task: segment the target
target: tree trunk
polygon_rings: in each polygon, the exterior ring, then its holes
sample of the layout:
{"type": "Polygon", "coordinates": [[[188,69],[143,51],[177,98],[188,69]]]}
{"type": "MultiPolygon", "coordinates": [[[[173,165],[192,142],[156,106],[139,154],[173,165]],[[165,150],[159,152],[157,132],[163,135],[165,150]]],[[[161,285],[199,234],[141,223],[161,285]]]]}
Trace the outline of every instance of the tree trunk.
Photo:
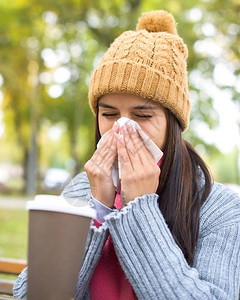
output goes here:
{"type": "Polygon", "coordinates": [[[81,165],[80,160],[78,155],[77,144],[77,133],[76,129],[72,131],[70,135],[71,152],[71,157],[74,159],[75,165],[73,174],[74,176],[80,172],[81,170],[81,165]]]}
{"type": "Polygon", "coordinates": [[[36,126],[33,126],[30,141],[30,146],[28,150],[26,150],[25,161],[25,165],[24,163],[25,170],[24,172],[26,181],[25,182],[25,193],[30,196],[36,195],[37,191],[37,166],[37,133],[36,126]]]}
{"type": "Polygon", "coordinates": [[[74,172],[73,176],[74,175],[78,174],[81,170],[81,164],[79,154],[79,152],[77,148],[78,142],[77,143],[78,135],[78,129],[80,124],[81,124],[82,120],[83,108],[82,110],[78,102],[76,103],[75,104],[75,108],[72,120],[72,129],[70,132],[70,137],[71,151],[71,155],[75,162],[74,172]]]}

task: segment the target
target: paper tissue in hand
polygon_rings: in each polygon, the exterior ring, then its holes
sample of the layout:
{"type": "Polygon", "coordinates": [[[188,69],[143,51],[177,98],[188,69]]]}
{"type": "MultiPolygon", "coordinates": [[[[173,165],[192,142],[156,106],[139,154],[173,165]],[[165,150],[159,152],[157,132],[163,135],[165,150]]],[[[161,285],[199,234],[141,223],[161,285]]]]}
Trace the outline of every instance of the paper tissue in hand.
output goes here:
{"type": "MultiPolygon", "coordinates": [[[[143,141],[143,142],[147,148],[152,154],[156,162],[156,163],[160,160],[163,155],[163,153],[158,147],[142,130],[139,124],[136,122],[128,118],[124,117],[121,118],[117,120],[117,122],[120,126],[120,128],[127,124],[130,124],[137,130],[143,141]]],[[[121,175],[121,171],[120,164],[117,156],[112,167],[112,171],[111,173],[113,181],[116,191],[119,189],[120,185],[121,175]]],[[[104,139],[108,132],[102,136],[97,145],[98,148],[99,146],[104,139]]]]}

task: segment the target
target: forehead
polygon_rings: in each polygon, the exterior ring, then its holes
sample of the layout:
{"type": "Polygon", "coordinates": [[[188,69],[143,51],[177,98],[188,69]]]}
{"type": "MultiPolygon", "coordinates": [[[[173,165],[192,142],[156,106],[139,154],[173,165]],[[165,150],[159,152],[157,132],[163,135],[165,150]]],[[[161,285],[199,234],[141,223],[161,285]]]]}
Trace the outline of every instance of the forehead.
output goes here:
{"type": "Polygon", "coordinates": [[[150,107],[159,107],[160,109],[161,105],[158,102],[135,95],[129,94],[118,93],[114,93],[112,94],[107,94],[102,96],[99,100],[98,104],[105,104],[110,105],[116,108],[127,107],[132,107],[143,106],[150,107]]]}

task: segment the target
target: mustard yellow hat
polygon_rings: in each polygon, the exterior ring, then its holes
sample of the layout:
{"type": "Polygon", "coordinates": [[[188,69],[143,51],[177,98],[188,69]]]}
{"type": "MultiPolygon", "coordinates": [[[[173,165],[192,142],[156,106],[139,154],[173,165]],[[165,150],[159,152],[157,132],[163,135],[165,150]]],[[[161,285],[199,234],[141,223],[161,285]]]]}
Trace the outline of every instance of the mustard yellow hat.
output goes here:
{"type": "Polygon", "coordinates": [[[179,122],[183,131],[187,129],[189,124],[190,110],[190,105],[188,89],[187,68],[186,60],[188,55],[187,47],[177,33],[175,21],[172,15],[162,10],[143,13],[138,22],[136,31],[127,31],[123,33],[112,43],[94,71],[91,79],[89,91],[89,103],[92,110],[95,114],[97,109],[98,100],[102,95],[112,93],[127,93],[141,96],[158,102],[173,113],[179,122]]]}

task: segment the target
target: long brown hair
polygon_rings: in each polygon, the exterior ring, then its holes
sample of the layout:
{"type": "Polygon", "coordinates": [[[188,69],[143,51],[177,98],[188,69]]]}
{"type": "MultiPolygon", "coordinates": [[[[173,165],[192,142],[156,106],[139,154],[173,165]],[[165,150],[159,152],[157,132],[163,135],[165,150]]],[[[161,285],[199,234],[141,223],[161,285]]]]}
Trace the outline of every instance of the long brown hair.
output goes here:
{"type": "MultiPolygon", "coordinates": [[[[192,266],[193,263],[194,253],[199,233],[200,215],[200,210],[201,206],[207,198],[211,189],[211,177],[207,167],[204,162],[191,145],[182,138],[182,132],[181,127],[172,113],[166,109],[167,125],[167,135],[165,146],[163,150],[164,154],[161,165],[161,174],[159,178],[159,185],[157,190],[159,207],[175,241],[182,251],[189,265],[192,266]]],[[[98,125],[98,107],[97,109],[96,118],[95,147],[101,137],[98,125]]]]}

